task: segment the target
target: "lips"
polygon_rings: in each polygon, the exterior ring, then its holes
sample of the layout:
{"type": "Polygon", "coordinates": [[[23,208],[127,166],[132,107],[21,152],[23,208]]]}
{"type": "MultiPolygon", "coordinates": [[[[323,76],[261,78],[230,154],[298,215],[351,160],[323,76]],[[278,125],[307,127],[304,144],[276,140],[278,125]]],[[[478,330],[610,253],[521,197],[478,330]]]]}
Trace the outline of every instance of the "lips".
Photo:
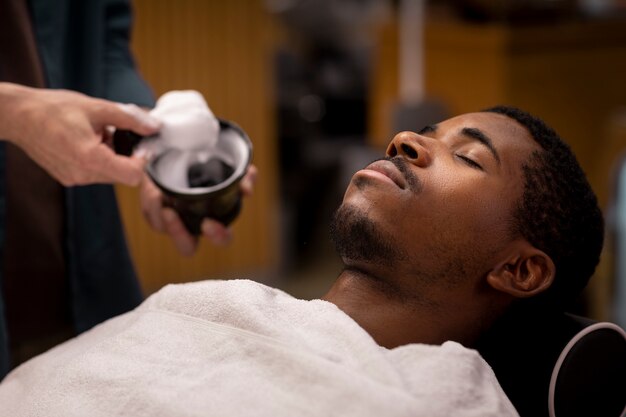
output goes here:
{"type": "Polygon", "coordinates": [[[379,160],[372,163],[365,168],[365,170],[369,170],[377,172],[382,174],[392,180],[399,188],[404,189],[406,188],[407,184],[404,176],[393,163],[387,160],[379,160]]]}

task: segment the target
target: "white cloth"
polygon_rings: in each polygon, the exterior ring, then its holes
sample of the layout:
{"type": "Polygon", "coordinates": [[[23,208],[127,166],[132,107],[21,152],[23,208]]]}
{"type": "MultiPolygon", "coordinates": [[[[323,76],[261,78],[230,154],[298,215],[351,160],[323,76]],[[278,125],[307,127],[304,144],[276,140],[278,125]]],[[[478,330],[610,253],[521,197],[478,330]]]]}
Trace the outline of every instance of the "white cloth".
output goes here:
{"type": "Polygon", "coordinates": [[[368,334],[333,304],[320,300],[306,301],[296,299],[280,291],[251,281],[210,281],[168,286],[152,296],[134,311],[110,320],[17,368],[0,385],[0,416],[20,417],[177,416],[449,416],[501,417],[518,415],[498,384],[492,371],[477,352],[450,341],[439,346],[413,344],[389,350],[378,346],[368,334]]]}

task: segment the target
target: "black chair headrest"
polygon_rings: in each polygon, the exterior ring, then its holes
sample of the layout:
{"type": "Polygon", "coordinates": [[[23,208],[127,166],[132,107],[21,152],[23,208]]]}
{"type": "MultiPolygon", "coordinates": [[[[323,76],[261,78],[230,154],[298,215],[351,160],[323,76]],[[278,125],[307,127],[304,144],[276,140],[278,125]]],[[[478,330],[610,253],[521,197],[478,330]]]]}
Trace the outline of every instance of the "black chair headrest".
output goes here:
{"type": "Polygon", "coordinates": [[[626,332],[614,323],[600,322],[586,327],[572,337],[561,353],[554,367],[550,381],[548,405],[550,417],[599,416],[623,416],[626,412],[626,332]]]}
{"type": "Polygon", "coordinates": [[[590,319],[559,312],[542,312],[534,315],[522,314],[511,314],[498,322],[476,345],[477,349],[493,369],[503,389],[522,417],[620,416],[626,402],[626,374],[624,370],[626,358],[626,340],[622,329],[612,323],[598,323],[590,319]],[[552,378],[555,384],[551,389],[552,378]]]}

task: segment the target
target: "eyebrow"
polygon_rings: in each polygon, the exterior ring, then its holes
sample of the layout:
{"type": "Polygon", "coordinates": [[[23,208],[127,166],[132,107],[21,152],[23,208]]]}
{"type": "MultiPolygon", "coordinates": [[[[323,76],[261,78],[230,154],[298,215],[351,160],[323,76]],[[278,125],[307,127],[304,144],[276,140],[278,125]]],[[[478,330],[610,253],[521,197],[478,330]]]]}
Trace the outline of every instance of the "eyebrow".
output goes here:
{"type": "Polygon", "coordinates": [[[498,153],[493,144],[492,140],[480,130],[476,128],[470,128],[466,127],[461,130],[461,134],[477,141],[487,147],[492,154],[496,160],[499,165],[500,163],[500,158],[498,153]]]}
{"type": "Polygon", "coordinates": [[[420,135],[424,135],[422,134],[428,133],[435,132],[437,127],[436,125],[427,125],[417,132],[420,135]]]}
{"type": "MultiPolygon", "coordinates": [[[[475,128],[470,128],[466,127],[461,130],[461,134],[473,140],[477,141],[486,147],[494,157],[498,164],[500,164],[500,158],[498,153],[496,149],[493,144],[492,140],[479,129],[475,128]]],[[[426,125],[417,133],[421,135],[434,132],[437,130],[437,125],[426,125]]]]}

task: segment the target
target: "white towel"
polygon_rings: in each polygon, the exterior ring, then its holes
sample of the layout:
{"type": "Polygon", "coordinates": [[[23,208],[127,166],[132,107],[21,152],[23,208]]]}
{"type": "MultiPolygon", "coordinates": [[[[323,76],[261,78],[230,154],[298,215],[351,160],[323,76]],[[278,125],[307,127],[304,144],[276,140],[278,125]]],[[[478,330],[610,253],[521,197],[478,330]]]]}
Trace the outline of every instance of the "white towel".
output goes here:
{"type": "Polygon", "coordinates": [[[86,333],[26,363],[11,373],[0,385],[0,416],[64,416],[164,416],[409,416],[502,417],[518,415],[498,384],[492,370],[477,353],[451,341],[438,346],[413,344],[389,350],[378,346],[368,334],[333,304],[319,300],[298,300],[282,292],[251,281],[213,281],[167,286],[133,311],[108,321],[86,333]]]}

